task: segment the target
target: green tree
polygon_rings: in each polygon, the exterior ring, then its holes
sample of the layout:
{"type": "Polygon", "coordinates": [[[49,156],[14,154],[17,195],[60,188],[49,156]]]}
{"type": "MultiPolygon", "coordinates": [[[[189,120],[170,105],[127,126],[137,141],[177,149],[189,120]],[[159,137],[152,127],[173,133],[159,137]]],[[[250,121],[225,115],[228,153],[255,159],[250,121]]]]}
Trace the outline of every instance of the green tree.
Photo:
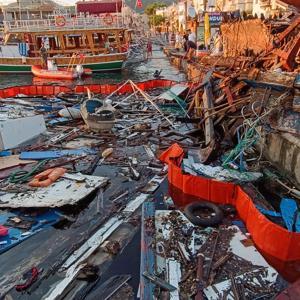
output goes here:
{"type": "Polygon", "coordinates": [[[166,4],[158,2],[155,2],[150,4],[146,7],[145,12],[148,15],[149,19],[149,25],[156,26],[158,26],[162,24],[166,19],[165,17],[160,15],[156,15],[157,8],[158,9],[166,7],[166,4]]]}
{"type": "Polygon", "coordinates": [[[166,4],[158,2],[153,2],[155,3],[152,3],[148,5],[147,6],[145,10],[145,12],[149,17],[154,15],[156,14],[156,10],[160,8],[166,7],[166,4]]]}
{"type": "Polygon", "coordinates": [[[155,26],[158,26],[165,22],[166,18],[166,17],[159,15],[154,15],[153,18],[153,23],[151,23],[155,26]]]}

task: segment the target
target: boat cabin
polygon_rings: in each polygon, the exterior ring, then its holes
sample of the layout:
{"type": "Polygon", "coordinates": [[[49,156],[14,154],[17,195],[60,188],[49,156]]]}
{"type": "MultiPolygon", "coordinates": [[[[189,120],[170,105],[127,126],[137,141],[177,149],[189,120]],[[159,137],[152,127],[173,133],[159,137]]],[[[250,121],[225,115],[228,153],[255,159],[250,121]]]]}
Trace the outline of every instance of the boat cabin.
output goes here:
{"type": "Polygon", "coordinates": [[[17,41],[20,43],[25,43],[27,53],[23,53],[23,56],[32,57],[40,56],[40,48],[44,45],[49,56],[61,55],[70,56],[77,52],[92,55],[127,52],[128,44],[131,39],[131,32],[117,24],[119,20],[104,20],[99,18],[82,16],[74,17],[70,20],[62,15],[54,18],[35,21],[31,20],[27,20],[11,22],[4,22],[4,39],[5,43],[12,41],[17,41]],[[109,24],[114,25],[113,27],[107,25],[109,24]]]}

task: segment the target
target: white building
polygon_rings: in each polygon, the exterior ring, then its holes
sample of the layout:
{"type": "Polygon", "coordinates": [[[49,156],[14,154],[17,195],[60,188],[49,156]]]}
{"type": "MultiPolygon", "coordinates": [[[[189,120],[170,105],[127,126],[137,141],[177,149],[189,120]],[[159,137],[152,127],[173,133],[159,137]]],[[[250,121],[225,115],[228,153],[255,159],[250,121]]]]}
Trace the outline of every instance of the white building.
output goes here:
{"type": "Polygon", "coordinates": [[[18,1],[2,6],[4,18],[6,20],[22,20],[41,19],[46,18],[50,15],[56,10],[66,9],[54,1],[50,0],[16,0],[18,1]]]}
{"type": "Polygon", "coordinates": [[[277,14],[284,11],[288,8],[288,5],[278,0],[254,0],[252,14],[255,15],[255,13],[258,17],[262,14],[266,17],[272,16],[273,14],[277,14]]]}
{"type": "MultiPolygon", "coordinates": [[[[216,0],[216,6],[217,10],[226,11],[233,11],[238,10],[242,13],[245,12],[248,14],[256,15],[260,17],[262,13],[265,17],[268,17],[276,13],[276,14],[283,11],[287,9],[288,5],[279,0],[216,0]]],[[[203,1],[199,0],[197,1],[203,1]]]]}

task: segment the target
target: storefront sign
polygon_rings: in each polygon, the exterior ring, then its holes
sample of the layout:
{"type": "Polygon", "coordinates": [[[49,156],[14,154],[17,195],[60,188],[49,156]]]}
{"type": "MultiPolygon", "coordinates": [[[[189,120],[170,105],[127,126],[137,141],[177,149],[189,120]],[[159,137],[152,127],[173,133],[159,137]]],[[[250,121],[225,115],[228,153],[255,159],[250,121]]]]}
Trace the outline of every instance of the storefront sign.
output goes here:
{"type": "MultiPolygon", "coordinates": [[[[208,12],[209,16],[209,21],[211,26],[213,26],[220,25],[222,21],[222,17],[221,13],[215,12],[208,12]]],[[[204,14],[199,14],[199,15],[198,19],[199,23],[204,23],[204,14]]]]}

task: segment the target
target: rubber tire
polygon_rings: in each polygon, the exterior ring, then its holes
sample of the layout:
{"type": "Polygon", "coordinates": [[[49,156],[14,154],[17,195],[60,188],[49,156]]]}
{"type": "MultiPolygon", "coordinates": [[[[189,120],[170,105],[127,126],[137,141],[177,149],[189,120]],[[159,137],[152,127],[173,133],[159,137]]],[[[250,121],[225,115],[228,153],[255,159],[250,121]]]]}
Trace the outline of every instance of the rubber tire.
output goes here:
{"type": "Polygon", "coordinates": [[[195,202],[188,205],[184,208],[184,212],[189,221],[195,225],[206,227],[215,226],[221,223],[223,219],[224,216],[222,211],[219,207],[212,203],[210,202],[203,201],[199,202],[195,202]],[[203,209],[207,209],[212,210],[215,214],[216,215],[209,218],[202,218],[196,215],[195,214],[196,211],[202,210],[203,209]]]}

